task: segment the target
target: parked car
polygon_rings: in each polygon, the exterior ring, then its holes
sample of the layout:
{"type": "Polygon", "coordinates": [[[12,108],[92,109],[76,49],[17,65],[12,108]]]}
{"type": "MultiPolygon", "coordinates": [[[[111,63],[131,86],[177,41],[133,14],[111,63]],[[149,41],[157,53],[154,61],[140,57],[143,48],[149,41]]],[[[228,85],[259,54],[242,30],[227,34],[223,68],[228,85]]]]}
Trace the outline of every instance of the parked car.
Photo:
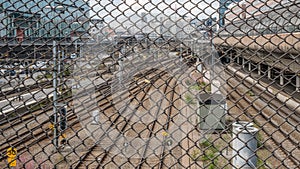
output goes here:
{"type": "Polygon", "coordinates": [[[40,69],[47,68],[46,63],[43,61],[38,61],[30,67],[33,69],[40,69]]]}
{"type": "Polygon", "coordinates": [[[16,71],[14,70],[5,70],[4,73],[5,76],[15,76],[16,75],[16,71]]]}
{"type": "Polygon", "coordinates": [[[72,53],[70,57],[71,59],[75,59],[77,57],[76,53],[72,53]]]}

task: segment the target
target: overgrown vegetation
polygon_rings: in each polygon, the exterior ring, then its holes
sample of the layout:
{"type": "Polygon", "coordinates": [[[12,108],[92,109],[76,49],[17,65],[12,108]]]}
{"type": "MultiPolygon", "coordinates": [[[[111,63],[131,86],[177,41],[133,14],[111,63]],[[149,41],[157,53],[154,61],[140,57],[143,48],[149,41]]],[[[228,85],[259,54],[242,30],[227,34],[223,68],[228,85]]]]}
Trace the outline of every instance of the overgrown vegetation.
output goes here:
{"type": "Polygon", "coordinates": [[[189,89],[193,90],[197,90],[198,91],[203,90],[208,93],[212,92],[211,91],[211,86],[210,84],[206,84],[205,82],[198,83],[193,85],[189,82],[186,82],[186,84],[190,84],[189,87],[189,89]]]}
{"type": "Polygon", "coordinates": [[[251,96],[255,96],[254,92],[251,90],[249,90],[245,93],[247,93],[247,95],[253,97],[251,96]]]}
{"type": "Polygon", "coordinates": [[[185,97],[185,102],[188,104],[196,104],[194,100],[193,96],[189,95],[191,94],[186,94],[185,97]]]}
{"type": "Polygon", "coordinates": [[[262,159],[258,158],[257,161],[257,168],[260,169],[266,169],[265,164],[265,163],[262,159]]]}
{"type": "Polygon", "coordinates": [[[199,160],[203,161],[204,168],[212,169],[217,168],[218,164],[218,152],[219,152],[218,148],[214,146],[212,142],[208,139],[206,139],[206,140],[198,144],[200,145],[201,150],[197,149],[193,149],[191,154],[191,158],[193,161],[197,161],[199,160]],[[200,152],[203,151],[203,153],[200,152]]]}
{"type": "Polygon", "coordinates": [[[192,85],[191,81],[188,79],[186,79],[185,82],[185,84],[189,86],[192,85]]]}
{"type": "Polygon", "coordinates": [[[47,73],[46,74],[40,75],[37,76],[37,80],[41,80],[45,78],[48,79],[52,79],[53,76],[51,75],[53,74],[47,73]]]}
{"type": "Polygon", "coordinates": [[[191,155],[191,157],[193,161],[197,161],[199,159],[200,155],[200,150],[198,149],[193,149],[191,155]]]}
{"type": "Polygon", "coordinates": [[[200,86],[196,84],[189,87],[189,88],[193,90],[197,90],[198,91],[202,89],[201,86],[200,86]]]}
{"type": "MultiPolygon", "coordinates": [[[[257,140],[257,148],[263,148],[264,146],[264,141],[263,137],[260,132],[257,132],[256,138],[257,140]]],[[[258,121],[254,120],[254,127],[256,128],[260,128],[257,124],[257,122],[258,121]]]]}
{"type": "Polygon", "coordinates": [[[217,167],[218,161],[218,152],[219,152],[218,148],[214,146],[212,142],[208,139],[204,141],[200,143],[199,142],[199,146],[204,150],[203,154],[200,159],[200,160],[204,162],[204,167],[209,169],[213,169],[217,167]]]}

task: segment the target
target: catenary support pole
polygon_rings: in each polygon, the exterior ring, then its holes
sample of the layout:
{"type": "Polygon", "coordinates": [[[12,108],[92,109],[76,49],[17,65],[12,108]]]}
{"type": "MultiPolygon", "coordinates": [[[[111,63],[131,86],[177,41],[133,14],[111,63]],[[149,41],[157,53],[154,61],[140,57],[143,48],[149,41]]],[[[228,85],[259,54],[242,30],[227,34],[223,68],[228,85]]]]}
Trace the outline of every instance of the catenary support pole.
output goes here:
{"type": "Polygon", "coordinates": [[[54,123],[54,138],[53,142],[55,147],[58,148],[58,128],[57,130],[58,124],[57,126],[58,121],[57,106],[57,69],[56,56],[57,58],[56,51],[56,43],[57,42],[53,41],[53,68],[54,66],[53,75],[53,107],[54,123]]]}
{"type": "Polygon", "coordinates": [[[261,75],[261,65],[262,64],[258,63],[258,75],[261,75]]]}
{"type": "Polygon", "coordinates": [[[267,73],[268,79],[271,79],[271,68],[272,67],[268,66],[268,70],[267,73]]]}
{"type": "Polygon", "coordinates": [[[280,85],[284,85],[284,73],[282,71],[280,74],[280,85]]]}
{"type": "Polygon", "coordinates": [[[296,76],[296,91],[299,92],[300,92],[300,74],[296,76]]]}

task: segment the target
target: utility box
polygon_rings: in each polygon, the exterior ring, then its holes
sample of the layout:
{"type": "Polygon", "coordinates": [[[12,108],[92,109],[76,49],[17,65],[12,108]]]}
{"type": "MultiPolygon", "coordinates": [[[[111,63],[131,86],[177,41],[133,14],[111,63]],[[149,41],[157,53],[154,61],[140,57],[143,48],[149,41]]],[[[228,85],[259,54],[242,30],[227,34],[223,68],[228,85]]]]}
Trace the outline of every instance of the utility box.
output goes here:
{"type": "Polygon", "coordinates": [[[226,100],[221,94],[199,94],[197,98],[198,98],[198,108],[199,108],[197,113],[198,115],[199,128],[202,130],[221,130],[225,128],[225,115],[227,107],[226,100]]]}

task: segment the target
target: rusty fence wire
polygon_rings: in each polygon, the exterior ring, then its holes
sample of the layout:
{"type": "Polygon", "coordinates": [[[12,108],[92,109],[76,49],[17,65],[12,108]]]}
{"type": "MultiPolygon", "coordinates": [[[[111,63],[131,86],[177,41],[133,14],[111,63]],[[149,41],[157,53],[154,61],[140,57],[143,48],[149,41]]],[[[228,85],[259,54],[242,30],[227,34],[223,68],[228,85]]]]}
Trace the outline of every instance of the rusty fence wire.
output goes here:
{"type": "Polygon", "coordinates": [[[30,169],[37,168],[47,169],[54,168],[129,168],[161,168],[246,169],[251,168],[266,169],[299,168],[300,158],[299,142],[300,138],[300,41],[300,14],[300,0],[294,0],[137,0],[0,0],[0,7],[0,132],[0,168],[30,169]]]}

